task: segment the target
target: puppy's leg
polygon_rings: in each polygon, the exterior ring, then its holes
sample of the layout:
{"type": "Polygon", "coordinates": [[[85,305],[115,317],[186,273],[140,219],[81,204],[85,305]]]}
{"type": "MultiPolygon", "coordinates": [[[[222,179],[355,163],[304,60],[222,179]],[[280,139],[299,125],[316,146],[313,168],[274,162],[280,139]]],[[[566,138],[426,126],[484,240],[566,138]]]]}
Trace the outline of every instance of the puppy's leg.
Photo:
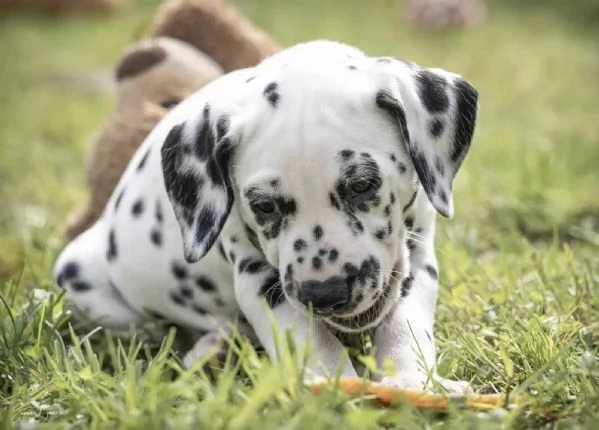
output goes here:
{"type": "Polygon", "coordinates": [[[284,332],[289,329],[293,336],[296,350],[302,352],[307,343],[311,342],[311,355],[308,365],[312,381],[320,379],[325,374],[335,375],[339,366],[342,366],[342,375],[346,377],[357,377],[356,373],[342,344],[321,321],[310,322],[307,312],[294,309],[284,298],[278,271],[267,262],[261,252],[254,247],[244,232],[240,222],[232,219],[236,216],[232,214],[221,234],[238,236],[235,243],[225,240],[228,256],[232,251],[235,256],[234,271],[235,294],[240,307],[267,353],[272,360],[278,360],[277,351],[281,349],[274,335],[270,313],[276,323],[278,332],[282,335],[280,340],[285,340],[284,332]]]}
{"type": "Polygon", "coordinates": [[[394,361],[397,372],[395,376],[383,378],[382,383],[408,389],[415,390],[430,389],[433,385],[431,377],[451,393],[465,393],[469,383],[461,381],[453,381],[438,377],[436,373],[436,349],[433,334],[436,300],[438,289],[438,275],[437,262],[434,250],[435,213],[427,201],[419,201],[416,210],[418,217],[413,227],[413,232],[408,240],[408,247],[411,251],[410,258],[410,273],[401,285],[402,298],[389,315],[377,329],[373,342],[376,349],[377,364],[381,367],[386,357],[394,361]]]}

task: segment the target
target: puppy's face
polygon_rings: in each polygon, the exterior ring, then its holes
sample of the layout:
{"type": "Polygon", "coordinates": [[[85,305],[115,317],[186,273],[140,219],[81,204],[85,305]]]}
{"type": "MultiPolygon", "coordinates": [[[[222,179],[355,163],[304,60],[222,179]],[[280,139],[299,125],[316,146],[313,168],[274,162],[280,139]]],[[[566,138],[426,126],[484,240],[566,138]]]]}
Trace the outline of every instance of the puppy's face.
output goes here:
{"type": "Polygon", "coordinates": [[[383,314],[396,295],[398,283],[409,271],[405,239],[403,212],[413,202],[418,184],[415,169],[405,147],[397,144],[401,139],[400,130],[392,120],[375,102],[375,92],[367,80],[362,83],[361,91],[353,78],[354,91],[347,92],[347,82],[328,81],[322,77],[307,78],[305,87],[297,77],[293,79],[280,79],[276,85],[279,99],[275,108],[267,105],[255,107],[256,116],[247,140],[239,147],[232,172],[242,217],[251,231],[255,232],[259,246],[271,265],[279,269],[285,298],[295,307],[312,307],[316,316],[328,318],[335,325],[343,326],[368,311],[371,321],[361,320],[366,324],[383,314]],[[301,103],[293,104],[293,98],[302,94],[301,103]]]}
{"type": "Polygon", "coordinates": [[[233,101],[205,104],[201,118],[173,128],[162,148],[165,185],[180,224],[188,261],[196,261],[213,245],[234,203],[246,225],[246,231],[271,265],[279,269],[284,295],[294,307],[307,307],[342,330],[358,330],[377,324],[397,297],[398,282],[409,274],[403,213],[414,202],[416,191],[421,185],[433,206],[445,216],[452,216],[451,190],[453,178],[466,154],[472,137],[477,109],[477,92],[459,76],[389,59],[372,59],[351,48],[328,44],[324,48],[316,42],[285,51],[278,61],[275,55],[236,88],[233,101]]]}

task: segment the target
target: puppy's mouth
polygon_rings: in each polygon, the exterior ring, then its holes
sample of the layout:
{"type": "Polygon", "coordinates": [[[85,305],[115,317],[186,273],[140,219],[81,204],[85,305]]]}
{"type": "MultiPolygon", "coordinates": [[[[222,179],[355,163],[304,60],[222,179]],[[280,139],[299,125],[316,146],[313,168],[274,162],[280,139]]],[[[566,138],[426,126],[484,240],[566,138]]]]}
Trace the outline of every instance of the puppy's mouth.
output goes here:
{"type": "Polygon", "coordinates": [[[399,295],[401,279],[392,274],[400,273],[401,263],[399,260],[395,265],[389,278],[385,283],[382,290],[379,291],[378,296],[368,309],[359,312],[354,314],[339,316],[331,316],[324,319],[326,323],[341,331],[348,332],[359,332],[377,326],[380,322],[388,314],[395,304],[399,295]]]}

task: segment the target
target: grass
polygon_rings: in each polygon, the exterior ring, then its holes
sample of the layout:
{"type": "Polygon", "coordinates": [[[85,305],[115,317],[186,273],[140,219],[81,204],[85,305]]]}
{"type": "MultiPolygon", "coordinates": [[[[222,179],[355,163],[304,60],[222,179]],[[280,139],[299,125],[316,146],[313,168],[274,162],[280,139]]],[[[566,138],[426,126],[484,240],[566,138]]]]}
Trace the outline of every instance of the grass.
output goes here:
{"type": "Polygon", "coordinates": [[[312,38],[327,37],[355,44],[373,54],[389,54],[462,73],[481,93],[481,113],[473,147],[455,185],[456,215],[453,221],[440,220],[438,247],[442,281],[436,329],[441,375],[470,380],[478,390],[523,395],[524,403],[519,408],[482,413],[454,408],[442,415],[406,407],[389,410],[376,409],[365,399],[350,399],[333,389],[318,398],[299,387],[302,364],[291,358],[276,366],[242,343],[242,360],[228,363],[215,378],[181,369],[175,333],[164,337],[142,330],[124,339],[100,329],[78,323],[53,288],[50,275],[52,264],[62,245],[61,233],[67,213],[86,198],[82,177],[82,160],[92,134],[112,110],[112,95],[64,78],[110,69],[126,44],[144,35],[156,3],[139,1],[139,8],[111,18],[73,17],[51,19],[33,15],[3,16],[0,28],[0,84],[0,428],[195,428],[208,429],[277,428],[346,429],[395,428],[592,428],[599,418],[599,294],[599,201],[597,194],[599,151],[599,94],[598,7],[595,1],[579,0],[575,6],[559,1],[490,1],[490,22],[476,29],[429,34],[407,27],[392,0],[365,3],[360,0],[239,2],[239,7],[285,45],[312,38]]]}

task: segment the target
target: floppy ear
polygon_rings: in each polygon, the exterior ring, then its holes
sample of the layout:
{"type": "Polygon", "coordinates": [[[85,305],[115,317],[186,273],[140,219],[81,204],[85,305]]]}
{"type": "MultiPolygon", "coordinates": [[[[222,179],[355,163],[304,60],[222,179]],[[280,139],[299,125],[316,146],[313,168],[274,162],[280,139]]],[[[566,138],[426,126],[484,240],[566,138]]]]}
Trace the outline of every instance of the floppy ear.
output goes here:
{"type": "Polygon", "coordinates": [[[210,108],[207,104],[199,121],[188,121],[173,127],[166,138],[161,150],[161,161],[165,187],[181,229],[184,246],[185,259],[190,263],[196,262],[208,252],[219,235],[231,209],[234,198],[229,172],[229,165],[233,150],[233,141],[228,134],[229,120],[227,116],[221,116],[216,121],[212,121],[210,108]]]}
{"type": "Polygon", "coordinates": [[[389,88],[378,92],[376,96],[377,105],[391,113],[401,129],[403,140],[406,145],[420,181],[430,201],[439,213],[448,218],[453,217],[453,203],[452,194],[453,180],[469,149],[476,123],[478,107],[478,92],[466,81],[459,76],[439,69],[426,69],[396,60],[377,61],[379,67],[386,68],[391,77],[392,83],[389,88]]]}

